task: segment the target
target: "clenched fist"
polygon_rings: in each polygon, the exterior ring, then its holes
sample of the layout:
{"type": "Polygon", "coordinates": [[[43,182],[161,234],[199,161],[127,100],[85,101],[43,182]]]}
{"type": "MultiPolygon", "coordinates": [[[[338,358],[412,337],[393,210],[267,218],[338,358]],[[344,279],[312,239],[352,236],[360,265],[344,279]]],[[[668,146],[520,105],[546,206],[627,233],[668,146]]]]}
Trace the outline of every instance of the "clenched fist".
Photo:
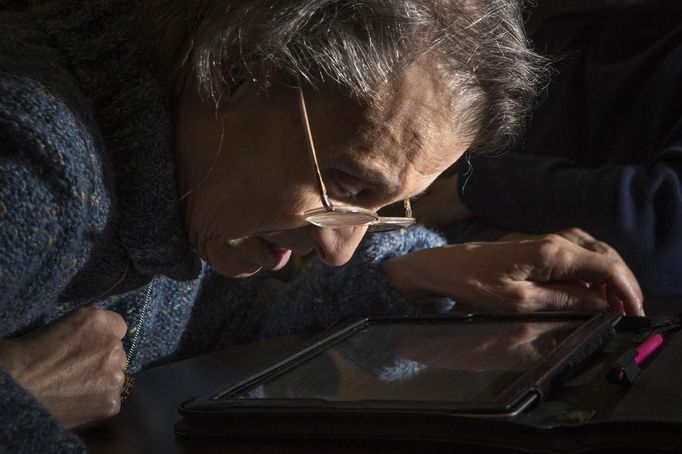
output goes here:
{"type": "Polygon", "coordinates": [[[126,362],[126,357],[121,340],[128,329],[122,317],[114,312],[93,307],[87,307],[76,310],[55,322],[25,336],[0,342],[0,365],[23,387],[34,395],[51,414],[55,416],[63,427],[70,429],[116,415],[120,409],[120,396],[125,377],[123,372],[126,362]]]}

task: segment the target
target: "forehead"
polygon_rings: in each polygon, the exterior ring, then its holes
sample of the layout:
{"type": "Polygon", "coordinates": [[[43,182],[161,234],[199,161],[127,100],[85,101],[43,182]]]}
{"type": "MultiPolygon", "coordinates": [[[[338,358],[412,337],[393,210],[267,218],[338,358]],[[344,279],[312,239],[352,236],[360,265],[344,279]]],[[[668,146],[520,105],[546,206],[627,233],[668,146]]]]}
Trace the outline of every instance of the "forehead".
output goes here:
{"type": "Polygon", "coordinates": [[[403,195],[414,195],[409,192],[419,192],[460,156],[468,146],[467,136],[457,131],[452,112],[453,101],[438,71],[427,65],[416,63],[406,69],[402,77],[386,88],[380,97],[381,101],[375,105],[362,105],[347,98],[320,93],[320,108],[316,116],[312,118],[316,144],[321,151],[321,160],[335,165],[351,167],[354,174],[363,173],[366,178],[376,178],[381,174],[403,195]],[[323,99],[335,101],[324,103],[323,99]]]}

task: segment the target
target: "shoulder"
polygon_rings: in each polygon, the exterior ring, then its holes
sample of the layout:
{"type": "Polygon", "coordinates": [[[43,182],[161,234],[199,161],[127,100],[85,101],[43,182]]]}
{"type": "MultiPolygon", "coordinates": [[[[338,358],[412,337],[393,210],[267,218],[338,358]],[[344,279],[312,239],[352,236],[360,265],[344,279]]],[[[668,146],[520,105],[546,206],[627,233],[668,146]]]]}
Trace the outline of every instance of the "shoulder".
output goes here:
{"type": "Polygon", "coordinates": [[[101,196],[104,189],[104,173],[98,129],[82,100],[76,85],[64,70],[54,65],[37,62],[13,62],[9,64],[0,57],[0,151],[0,157],[4,160],[2,171],[7,181],[13,181],[17,187],[26,186],[24,196],[27,203],[33,198],[48,199],[58,205],[61,214],[86,221],[82,213],[96,214],[109,205],[101,200],[96,201],[97,208],[92,206],[92,196],[101,196]]]}
{"type": "Polygon", "coordinates": [[[94,191],[96,185],[101,184],[103,179],[97,126],[89,112],[75,82],[66,69],[57,64],[35,58],[0,56],[0,156],[10,165],[21,167],[26,171],[36,172],[41,179],[49,180],[51,189],[62,194],[68,201],[76,205],[83,204],[85,193],[94,191]]]}
{"type": "Polygon", "coordinates": [[[29,149],[46,151],[60,149],[76,153],[93,146],[92,121],[88,116],[75,82],[64,68],[54,64],[33,59],[0,55],[0,123],[2,127],[0,132],[5,140],[11,140],[18,151],[29,149]]]}
{"type": "Polygon", "coordinates": [[[0,55],[0,182],[0,249],[4,258],[0,261],[0,314],[5,321],[0,328],[2,336],[30,323],[41,315],[80,269],[88,255],[87,234],[95,225],[105,225],[109,206],[102,175],[103,170],[97,144],[97,128],[80,102],[78,93],[67,72],[48,63],[25,59],[9,59],[0,55]]]}

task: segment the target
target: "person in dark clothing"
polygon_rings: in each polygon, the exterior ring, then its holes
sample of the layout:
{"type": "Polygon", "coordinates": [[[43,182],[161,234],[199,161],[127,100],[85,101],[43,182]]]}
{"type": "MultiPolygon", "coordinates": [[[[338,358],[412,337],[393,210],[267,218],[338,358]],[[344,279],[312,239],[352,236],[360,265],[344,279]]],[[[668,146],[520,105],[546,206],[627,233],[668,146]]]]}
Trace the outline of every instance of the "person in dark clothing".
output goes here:
{"type": "Polygon", "coordinates": [[[438,192],[417,204],[416,211],[421,219],[432,225],[442,225],[450,243],[520,237],[516,232],[530,234],[564,231],[575,226],[615,248],[634,272],[647,295],[682,295],[682,165],[682,8],[678,2],[643,1],[630,8],[605,9],[595,12],[578,12],[553,17],[540,26],[531,38],[539,52],[556,60],[555,73],[542,102],[533,114],[526,135],[510,152],[499,156],[488,156],[472,153],[457,164],[458,173],[437,183],[438,192]]]}

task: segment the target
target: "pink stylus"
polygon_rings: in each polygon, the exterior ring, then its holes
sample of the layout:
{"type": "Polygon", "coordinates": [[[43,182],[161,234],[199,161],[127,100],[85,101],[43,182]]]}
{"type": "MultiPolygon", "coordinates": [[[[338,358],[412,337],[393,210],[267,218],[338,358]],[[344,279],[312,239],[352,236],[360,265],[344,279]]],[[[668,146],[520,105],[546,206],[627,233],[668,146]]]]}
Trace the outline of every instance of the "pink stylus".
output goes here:
{"type": "MultiPolygon", "coordinates": [[[[643,362],[662,345],[663,341],[663,336],[658,333],[654,333],[634,349],[637,351],[634,361],[638,366],[643,362]]],[[[621,370],[618,375],[618,381],[623,380],[625,371],[621,370]]]]}

